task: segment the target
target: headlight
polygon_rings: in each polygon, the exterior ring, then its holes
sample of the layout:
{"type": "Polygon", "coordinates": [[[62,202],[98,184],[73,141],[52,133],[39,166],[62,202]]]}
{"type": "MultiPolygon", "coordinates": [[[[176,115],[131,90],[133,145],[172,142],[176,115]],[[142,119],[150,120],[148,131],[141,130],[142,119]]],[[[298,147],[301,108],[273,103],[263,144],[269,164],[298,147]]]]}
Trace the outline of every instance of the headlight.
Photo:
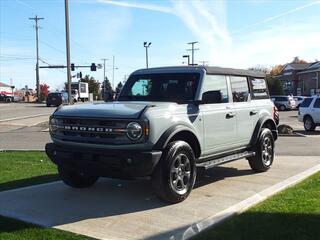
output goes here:
{"type": "Polygon", "coordinates": [[[53,118],[50,118],[49,124],[49,128],[50,132],[55,132],[58,128],[58,120],[52,117],[53,118]]]}
{"type": "Polygon", "coordinates": [[[127,137],[132,140],[138,140],[142,135],[143,131],[142,126],[138,123],[134,122],[130,122],[127,126],[127,137]]]}

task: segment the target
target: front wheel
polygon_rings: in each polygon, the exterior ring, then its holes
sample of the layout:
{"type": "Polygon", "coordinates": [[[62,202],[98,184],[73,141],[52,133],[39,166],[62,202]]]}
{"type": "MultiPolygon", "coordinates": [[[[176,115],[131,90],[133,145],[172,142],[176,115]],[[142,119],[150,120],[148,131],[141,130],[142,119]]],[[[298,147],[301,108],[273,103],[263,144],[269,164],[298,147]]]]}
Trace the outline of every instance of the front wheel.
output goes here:
{"type": "Polygon", "coordinates": [[[256,155],[253,157],[248,158],[251,169],[255,171],[256,172],[264,172],[270,169],[271,166],[273,162],[275,153],[274,150],[274,140],[273,135],[270,129],[266,128],[263,128],[260,135],[259,139],[255,147],[255,151],[256,155]]]}
{"type": "Polygon", "coordinates": [[[61,166],[59,166],[58,169],[59,175],[62,180],[65,184],[74,188],[84,188],[92,186],[98,179],[100,177],[96,176],[91,176],[85,175],[81,173],[68,169],[65,168],[61,166]]]}
{"type": "Polygon", "coordinates": [[[194,185],[196,177],[196,173],[195,158],[193,151],[189,144],[183,141],[176,141],[168,144],[159,163],[158,164],[152,177],[152,183],[156,193],[161,199],[167,202],[172,203],[176,203],[184,201],[188,197],[194,185]]]}

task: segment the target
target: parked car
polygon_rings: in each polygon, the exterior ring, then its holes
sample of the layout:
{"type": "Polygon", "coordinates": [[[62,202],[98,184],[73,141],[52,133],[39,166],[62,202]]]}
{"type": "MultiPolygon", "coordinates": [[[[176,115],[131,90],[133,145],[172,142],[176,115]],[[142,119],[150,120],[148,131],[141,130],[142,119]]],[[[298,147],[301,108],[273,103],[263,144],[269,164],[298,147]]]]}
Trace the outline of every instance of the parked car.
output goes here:
{"type": "Polygon", "coordinates": [[[313,97],[309,97],[305,98],[303,102],[301,104],[298,113],[298,118],[300,122],[303,122],[305,130],[308,131],[314,131],[317,126],[320,126],[320,98],[319,96],[315,96],[313,97]]]}
{"type": "Polygon", "coordinates": [[[291,110],[296,108],[296,103],[292,96],[284,96],[278,95],[280,96],[271,96],[271,100],[273,101],[275,105],[280,111],[291,110]]]}
{"type": "Polygon", "coordinates": [[[14,97],[6,95],[7,94],[2,94],[1,92],[0,97],[0,102],[13,102],[14,101],[14,97]]]}
{"type": "Polygon", "coordinates": [[[117,101],[97,104],[86,104],[74,106],[63,106],[57,109],[50,118],[49,125],[52,143],[46,144],[46,153],[55,164],[64,183],[75,188],[84,188],[93,185],[99,177],[130,178],[150,176],[156,193],[161,199],[171,203],[177,203],[187,199],[196,181],[197,168],[206,170],[231,161],[246,158],[251,168],[257,172],[264,172],[271,168],[274,158],[275,142],[278,136],[275,120],[275,108],[269,96],[264,73],[255,71],[203,66],[190,67],[171,67],[140,69],[131,74],[119,95],[117,101]]]}
{"type": "Polygon", "coordinates": [[[68,103],[68,93],[66,92],[56,92],[52,93],[49,93],[48,98],[47,96],[46,103],[47,107],[50,107],[51,105],[56,106],[56,107],[62,105],[60,104],[64,104],[68,103]]]}
{"type": "Polygon", "coordinates": [[[296,108],[299,108],[301,104],[306,97],[304,96],[294,96],[293,99],[294,99],[296,104],[296,108]]]}

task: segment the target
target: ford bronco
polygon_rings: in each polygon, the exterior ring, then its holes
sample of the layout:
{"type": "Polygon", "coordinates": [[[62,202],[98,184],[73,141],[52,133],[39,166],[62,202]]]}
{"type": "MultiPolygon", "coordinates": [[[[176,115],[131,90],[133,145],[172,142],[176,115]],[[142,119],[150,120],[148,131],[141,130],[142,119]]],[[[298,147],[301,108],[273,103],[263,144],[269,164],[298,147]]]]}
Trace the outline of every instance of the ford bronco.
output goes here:
{"type": "Polygon", "coordinates": [[[127,179],[150,176],[156,193],[162,199],[171,203],[181,202],[187,198],[195,184],[197,168],[208,169],[230,161],[246,158],[253,171],[260,172],[267,171],[273,163],[275,143],[277,132],[275,121],[275,107],[270,99],[264,73],[255,71],[202,66],[190,66],[186,67],[168,67],[137,70],[130,75],[116,101],[111,102],[59,107],[50,118],[50,132],[53,142],[46,144],[46,153],[57,166],[61,178],[65,184],[77,188],[89,187],[95,183],[99,177],[123,178],[127,179]]]}

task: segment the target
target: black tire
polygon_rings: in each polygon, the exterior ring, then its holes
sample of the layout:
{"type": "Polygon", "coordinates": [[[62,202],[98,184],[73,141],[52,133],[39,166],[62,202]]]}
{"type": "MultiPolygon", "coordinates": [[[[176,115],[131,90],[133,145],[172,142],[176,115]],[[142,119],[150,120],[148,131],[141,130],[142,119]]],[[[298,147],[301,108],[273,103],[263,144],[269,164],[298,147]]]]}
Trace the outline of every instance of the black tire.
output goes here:
{"type": "Polygon", "coordinates": [[[59,175],[63,182],[67,185],[74,188],[84,188],[92,186],[98,179],[100,177],[96,176],[92,176],[84,175],[75,171],[59,166],[58,169],[59,175]]]}
{"type": "Polygon", "coordinates": [[[286,106],[284,105],[280,105],[279,108],[280,111],[285,111],[286,110],[286,106]]]}
{"type": "Polygon", "coordinates": [[[255,147],[254,148],[256,155],[253,157],[248,158],[249,164],[252,170],[256,172],[265,172],[270,169],[271,166],[273,162],[275,153],[274,150],[274,140],[273,135],[270,129],[267,128],[263,128],[260,135],[259,139],[255,147]]]}
{"type": "Polygon", "coordinates": [[[183,141],[176,141],[168,144],[168,145],[163,153],[162,157],[155,170],[152,177],[152,181],[153,187],[158,197],[163,200],[170,203],[178,203],[184,201],[188,196],[192,190],[196,179],[196,169],[194,152],[193,151],[189,144],[183,141]]]}
{"type": "Polygon", "coordinates": [[[312,118],[313,117],[307,116],[306,116],[303,121],[304,123],[304,129],[307,131],[314,131],[316,127],[316,126],[312,118]]]}

